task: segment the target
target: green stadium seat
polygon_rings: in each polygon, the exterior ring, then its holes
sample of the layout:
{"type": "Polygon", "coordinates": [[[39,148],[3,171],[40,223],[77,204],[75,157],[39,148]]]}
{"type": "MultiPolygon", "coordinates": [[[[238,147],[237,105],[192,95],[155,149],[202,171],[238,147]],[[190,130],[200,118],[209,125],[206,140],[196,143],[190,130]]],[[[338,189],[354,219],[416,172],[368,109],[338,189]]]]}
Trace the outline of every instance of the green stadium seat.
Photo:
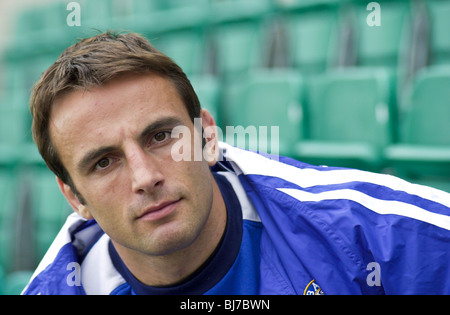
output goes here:
{"type": "Polygon", "coordinates": [[[131,31],[139,33],[148,38],[150,42],[178,63],[188,75],[197,74],[203,71],[205,58],[204,35],[203,29],[206,24],[209,11],[208,0],[178,1],[180,0],[130,0],[128,1],[117,1],[113,6],[114,13],[111,23],[113,29],[120,31],[131,31]]]}
{"type": "Polygon", "coordinates": [[[210,18],[213,23],[219,23],[233,21],[253,19],[260,19],[264,16],[273,12],[273,4],[271,0],[211,0],[211,16],[210,18]]]}
{"type": "Polygon", "coordinates": [[[6,276],[5,283],[4,294],[7,295],[20,295],[28,283],[31,278],[34,272],[26,270],[21,270],[23,271],[18,271],[11,273],[6,276]]]}
{"type": "Polygon", "coordinates": [[[26,108],[20,107],[4,107],[0,107],[0,164],[10,164],[8,165],[16,164],[21,156],[23,144],[24,145],[31,142],[30,119],[30,115],[26,108]]]}
{"type": "Polygon", "coordinates": [[[18,205],[17,203],[18,199],[18,183],[13,168],[4,167],[0,167],[0,249],[0,265],[5,273],[13,268],[13,259],[15,240],[15,233],[17,209],[18,205]]]}
{"type": "Polygon", "coordinates": [[[218,78],[214,76],[208,75],[199,75],[190,77],[190,80],[199,99],[200,103],[203,108],[207,109],[214,118],[218,126],[222,127],[219,105],[221,93],[220,88],[220,83],[218,78]]]}
{"type": "Polygon", "coordinates": [[[127,14],[120,16],[115,15],[114,26],[120,28],[137,32],[145,35],[149,34],[150,38],[156,34],[177,30],[202,27],[207,21],[209,13],[209,4],[208,0],[194,0],[190,1],[170,0],[134,0],[128,1],[127,14]]]}
{"type": "Polygon", "coordinates": [[[339,4],[344,1],[340,0],[274,0],[275,4],[278,9],[285,10],[292,10],[308,8],[315,7],[322,5],[327,5],[332,4],[334,5],[339,4]]]}
{"type": "Polygon", "coordinates": [[[24,67],[23,62],[11,62],[5,58],[4,62],[2,64],[1,80],[2,88],[6,91],[11,91],[15,89],[20,89],[25,87],[23,84],[25,78],[24,77],[25,70],[24,67]]]}
{"type": "Polygon", "coordinates": [[[338,51],[339,17],[337,8],[333,6],[314,6],[303,10],[291,12],[283,16],[283,23],[286,31],[288,58],[288,66],[297,68],[306,74],[316,74],[334,66],[337,62],[338,51]]]}
{"type": "Polygon", "coordinates": [[[22,88],[13,88],[2,91],[2,96],[0,100],[0,108],[7,110],[11,109],[15,109],[20,110],[28,107],[29,101],[29,93],[26,89],[22,88]]]}
{"type": "Polygon", "coordinates": [[[378,1],[381,9],[381,26],[369,26],[367,23],[367,18],[370,13],[367,9],[368,2],[363,2],[360,4],[355,4],[354,8],[355,12],[355,23],[354,28],[356,32],[356,61],[358,66],[382,66],[396,69],[399,63],[399,55],[404,50],[410,35],[408,31],[410,27],[411,19],[411,15],[410,6],[408,1],[378,1]]]}
{"type": "Polygon", "coordinates": [[[30,121],[31,123],[30,116],[26,107],[5,107],[0,108],[0,143],[14,144],[16,145],[22,143],[30,138],[30,121]]]}
{"type": "Polygon", "coordinates": [[[450,112],[450,66],[435,66],[421,70],[415,79],[406,98],[406,102],[402,107],[402,113],[400,117],[400,142],[386,148],[386,157],[390,164],[403,176],[410,178],[435,177],[450,181],[450,126],[449,122],[450,112]]]}
{"type": "Polygon", "coordinates": [[[61,2],[56,2],[42,5],[32,5],[22,12],[16,24],[15,33],[15,44],[9,49],[8,56],[19,61],[31,56],[51,53],[55,51],[62,51],[74,39],[67,35],[77,29],[67,26],[67,16],[70,12],[66,8],[67,3],[61,2]]]}
{"type": "Polygon", "coordinates": [[[166,6],[160,15],[164,16],[165,24],[167,29],[175,29],[196,28],[203,27],[208,21],[210,13],[210,5],[209,0],[194,0],[190,1],[180,0],[161,0],[166,6]]]}
{"type": "MultiPolygon", "coordinates": [[[[107,0],[83,0],[77,1],[80,5],[81,11],[81,27],[86,28],[94,29],[98,29],[104,31],[112,26],[111,25],[112,17],[114,16],[113,5],[115,1],[107,0]]],[[[70,13],[70,10],[65,12],[70,13]]],[[[74,29],[77,30],[76,26],[74,29]]]]}
{"type": "Polygon", "coordinates": [[[307,119],[309,128],[309,139],[299,142],[296,147],[297,159],[314,164],[323,164],[331,166],[341,166],[378,171],[382,163],[382,149],[392,141],[392,118],[394,114],[391,101],[392,95],[391,76],[387,70],[377,68],[371,69],[349,68],[345,70],[331,72],[318,76],[311,84],[307,110],[308,110],[307,119]]]}
{"type": "Polygon", "coordinates": [[[161,9],[158,1],[154,0],[126,0],[122,1],[112,1],[112,9],[111,24],[108,28],[120,31],[133,31],[144,34],[147,31],[157,28],[157,22],[154,18],[150,18],[151,13],[157,12],[161,9]]]}
{"type": "Polygon", "coordinates": [[[428,6],[431,36],[431,64],[437,65],[450,63],[450,38],[447,31],[450,29],[450,1],[444,0],[428,0],[430,1],[425,1],[428,6]]]}
{"type": "Polygon", "coordinates": [[[44,167],[36,167],[32,170],[31,191],[31,211],[34,221],[34,232],[36,244],[38,260],[42,258],[45,253],[64,223],[67,217],[71,212],[71,208],[62,194],[56,182],[55,175],[44,167]]]}
{"type": "Polygon", "coordinates": [[[4,289],[5,275],[3,267],[0,264],[0,295],[3,295],[4,293],[4,289]]]}
{"type": "Polygon", "coordinates": [[[259,21],[240,21],[238,22],[226,23],[213,26],[211,37],[216,54],[217,71],[219,75],[231,80],[255,68],[263,67],[266,54],[269,50],[265,42],[266,29],[264,24],[259,21]]]}
{"type": "Polygon", "coordinates": [[[183,70],[188,76],[191,75],[203,73],[205,66],[205,44],[204,35],[200,30],[189,29],[185,30],[165,33],[159,35],[151,42],[155,47],[173,59],[183,70]]]}
{"type": "Polygon", "coordinates": [[[61,52],[57,52],[51,53],[40,56],[36,56],[30,57],[23,61],[23,64],[25,67],[24,73],[25,77],[24,85],[25,87],[25,94],[27,98],[26,100],[25,107],[28,107],[28,101],[30,92],[33,86],[41,77],[44,72],[56,61],[59,56],[61,52]]]}
{"type": "MultiPolygon", "coordinates": [[[[303,136],[303,107],[304,81],[299,72],[292,70],[276,69],[262,70],[254,70],[237,82],[237,88],[225,106],[227,121],[226,125],[234,127],[235,132],[240,125],[251,134],[252,130],[257,133],[257,143],[261,152],[265,151],[261,145],[266,141],[268,153],[292,156],[292,148],[303,136]],[[278,145],[278,153],[272,145],[278,145]],[[276,128],[278,128],[278,135],[274,134],[276,128]],[[280,138],[271,138],[275,136],[280,138]]],[[[223,130],[227,142],[248,149],[256,149],[256,144],[253,148],[249,140],[245,138],[245,145],[240,145],[238,140],[227,130],[223,130]]]]}

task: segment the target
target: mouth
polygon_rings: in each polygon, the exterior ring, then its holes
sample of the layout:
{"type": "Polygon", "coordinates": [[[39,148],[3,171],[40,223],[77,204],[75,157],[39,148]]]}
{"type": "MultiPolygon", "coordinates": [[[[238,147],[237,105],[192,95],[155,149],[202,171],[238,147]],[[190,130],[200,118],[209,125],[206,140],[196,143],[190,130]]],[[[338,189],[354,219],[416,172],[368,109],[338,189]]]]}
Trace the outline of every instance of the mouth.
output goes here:
{"type": "Polygon", "coordinates": [[[151,221],[156,221],[168,216],[169,215],[173,212],[174,212],[178,205],[181,200],[182,199],[179,199],[175,200],[162,202],[147,209],[137,218],[138,220],[151,221]]]}

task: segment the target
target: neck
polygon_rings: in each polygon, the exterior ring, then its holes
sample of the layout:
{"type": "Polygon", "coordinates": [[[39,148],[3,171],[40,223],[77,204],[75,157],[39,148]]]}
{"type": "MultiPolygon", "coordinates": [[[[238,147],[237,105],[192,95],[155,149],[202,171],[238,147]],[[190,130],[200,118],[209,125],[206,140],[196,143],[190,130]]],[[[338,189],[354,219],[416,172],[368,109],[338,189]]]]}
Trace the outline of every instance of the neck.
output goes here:
{"type": "Polygon", "coordinates": [[[212,208],[208,220],[197,238],[187,247],[167,255],[159,256],[152,256],[141,253],[136,255],[128,255],[130,250],[112,241],[112,242],[118,253],[131,273],[141,282],[150,286],[166,286],[173,285],[182,281],[188,277],[203,265],[214,252],[220,242],[225,230],[227,219],[226,207],[219,188],[213,179],[213,185],[214,195],[212,208]]]}

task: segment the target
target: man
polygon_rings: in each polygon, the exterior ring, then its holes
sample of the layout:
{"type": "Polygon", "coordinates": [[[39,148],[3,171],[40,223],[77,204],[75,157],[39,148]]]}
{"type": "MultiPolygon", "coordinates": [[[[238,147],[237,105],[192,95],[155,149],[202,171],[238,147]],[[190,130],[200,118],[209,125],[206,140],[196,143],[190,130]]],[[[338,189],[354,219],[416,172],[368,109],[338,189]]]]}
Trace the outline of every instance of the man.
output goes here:
{"type": "Polygon", "coordinates": [[[194,124],[195,118],[201,118],[203,130],[215,129],[215,121],[208,112],[201,109],[196,95],[182,70],[139,35],[105,33],[79,42],[66,50],[35,85],[31,99],[34,137],[40,152],[50,169],[56,174],[59,187],[76,213],[70,216],[33,276],[23,294],[384,294],[450,293],[450,196],[444,192],[411,184],[390,176],[337,168],[315,167],[282,157],[277,160],[219,143],[214,133],[203,133],[194,124]],[[171,136],[176,126],[183,126],[189,130],[181,139],[171,136]],[[203,139],[201,159],[197,159],[195,150],[203,139]],[[177,153],[189,159],[174,158],[177,153]]]}

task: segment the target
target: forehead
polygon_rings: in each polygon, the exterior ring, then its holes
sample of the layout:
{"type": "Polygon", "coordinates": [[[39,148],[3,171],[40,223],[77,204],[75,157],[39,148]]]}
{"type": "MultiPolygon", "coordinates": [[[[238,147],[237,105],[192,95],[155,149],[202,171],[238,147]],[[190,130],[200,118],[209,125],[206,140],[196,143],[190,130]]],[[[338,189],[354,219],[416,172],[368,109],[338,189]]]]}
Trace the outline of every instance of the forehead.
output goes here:
{"type": "MultiPolygon", "coordinates": [[[[142,74],[135,74],[131,73],[124,74],[112,80],[101,86],[91,88],[87,90],[76,90],[68,93],[55,100],[51,113],[51,120],[54,124],[67,118],[69,122],[75,119],[74,115],[78,113],[82,114],[86,112],[97,114],[92,117],[97,117],[102,114],[102,109],[108,112],[122,108],[127,111],[131,110],[134,104],[148,105],[156,100],[159,102],[166,101],[170,103],[177,101],[182,102],[180,97],[173,83],[169,80],[159,75],[150,73],[142,74]]],[[[167,104],[161,104],[161,111],[165,108],[167,104]]]]}
{"type": "Polygon", "coordinates": [[[151,123],[169,116],[176,117],[181,121],[190,121],[189,115],[186,108],[172,82],[165,78],[155,74],[126,74],[115,79],[102,86],[83,91],[79,90],[68,93],[55,101],[51,114],[50,133],[53,143],[60,156],[63,163],[68,167],[67,163],[69,158],[77,155],[88,146],[104,145],[119,141],[119,137],[139,133],[141,129],[151,123]]]}

